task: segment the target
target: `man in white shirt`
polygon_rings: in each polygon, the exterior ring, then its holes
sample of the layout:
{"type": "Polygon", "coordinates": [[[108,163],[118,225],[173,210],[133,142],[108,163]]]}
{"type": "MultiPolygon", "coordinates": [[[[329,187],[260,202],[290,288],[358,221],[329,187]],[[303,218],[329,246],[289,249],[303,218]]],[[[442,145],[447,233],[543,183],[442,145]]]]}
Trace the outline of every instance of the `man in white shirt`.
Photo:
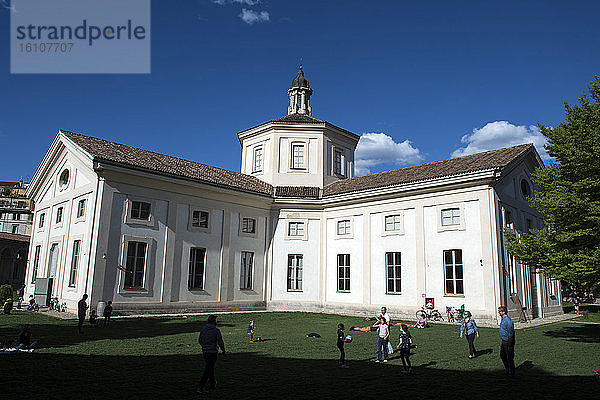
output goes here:
{"type": "Polygon", "coordinates": [[[387,309],[385,306],[381,308],[381,315],[385,320],[388,325],[392,324],[391,323],[391,319],[388,313],[387,314],[387,309]]]}

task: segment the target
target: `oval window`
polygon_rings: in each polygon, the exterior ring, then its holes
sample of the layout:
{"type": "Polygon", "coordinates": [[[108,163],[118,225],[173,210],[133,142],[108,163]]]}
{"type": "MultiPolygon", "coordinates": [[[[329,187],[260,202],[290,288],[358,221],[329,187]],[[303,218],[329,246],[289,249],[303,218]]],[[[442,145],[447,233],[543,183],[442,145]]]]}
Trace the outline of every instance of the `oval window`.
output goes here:
{"type": "Polygon", "coordinates": [[[67,169],[65,169],[61,174],[59,178],[59,185],[62,187],[66,186],[68,184],[69,180],[69,170],[67,169]]]}
{"type": "Polygon", "coordinates": [[[531,194],[530,186],[527,180],[523,179],[521,181],[521,192],[524,198],[525,197],[529,197],[531,194]]]}

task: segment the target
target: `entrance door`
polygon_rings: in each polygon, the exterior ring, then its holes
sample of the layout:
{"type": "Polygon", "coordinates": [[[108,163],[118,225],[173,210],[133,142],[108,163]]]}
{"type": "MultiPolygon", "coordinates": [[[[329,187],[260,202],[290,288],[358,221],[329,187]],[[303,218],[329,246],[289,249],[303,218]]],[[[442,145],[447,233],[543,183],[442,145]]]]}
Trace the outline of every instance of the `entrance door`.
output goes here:
{"type": "Polygon", "coordinates": [[[530,271],[531,293],[531,302],[532,314],[532,318],[538,318],[539,316],[538,298],[537,281],[537,275],[534,271],[530,271]]]}
{"type": "Polygon", "coordinates": [[[49,302],[52,297],[54,279],[56,275],[58,263],[59,249],[57,243],[51,245],[49,261],[49,269],[48,278],[49,278],[47,302],[49,302]]]}

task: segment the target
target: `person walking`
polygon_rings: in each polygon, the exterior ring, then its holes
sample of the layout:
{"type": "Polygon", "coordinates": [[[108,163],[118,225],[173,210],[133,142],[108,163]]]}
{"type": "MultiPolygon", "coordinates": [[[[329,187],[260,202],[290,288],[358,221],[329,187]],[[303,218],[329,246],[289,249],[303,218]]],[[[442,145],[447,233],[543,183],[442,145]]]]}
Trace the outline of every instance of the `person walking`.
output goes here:
{"type": "Polygon", "coordinates": [[[82,336],[83,332],[82,327],[84,323],[86,314],[88,307],[86,301],[89,295],[85,294],[84,293],[81,300],[79,300],[78,305],[78,334],[82,336]]]}
{"type": "Polygon", "coordinates": [[[216,389],[216,383],[214,371],[217,359],[218,349],[220,348],[225,355],[225,347],[221,332],[216,326],[217,315],[210,315],[208,318],[207,323],[203,328],[200,333],[198,341],[201,346],[205,362],[205,367],[197,390],[200,394],[209,392],[205,387],[207,380],[209,380],[212,389],[216,389]]]}
{"type": "Polygon", "coordinates": [[[507,376],[511,377],[515,377],[514,351],[515,341],[514,323],[511,318],[507,314],[507,308],[503,306],[498,307],[498,312],[501,318],[499,329],[499,334],[501,341],[500,356],[505,367],[507,376]]]}
{"type": "Polygon", "coordinates": [[[400,356],[403,364],[404,372],[408,373],[412,372],[411,362],[410,361],[410,346],[412,342],[412,339],[406,324],[401,324],[400,328],[401,331],[398,337],[399,342],[396,348],[398,350],[400,350],[400,356]]]}
{"type": "Polygon", "coordinates": [[[378,363],[382,361],[382,351],[384,356],[383,362],[388,362],[388,350],[389,330],[389,326],[384,317],[380,316],[379,320],[373,326],[377,328],[378,336],[378,350],[377,355],[378,357],[376,361],[374,361],[378,363]]]}
{"type": "Polygon", "coordinates": [[[465,335],[469,346],[469,358],[471,359],[476,356],[476,350],[474,344],[475,337],[479,338],[478,328],[470,312],[469,311],[465,311],[463,320],[460,327],[460,337],[462,338],[463,334],[465,335]]]}

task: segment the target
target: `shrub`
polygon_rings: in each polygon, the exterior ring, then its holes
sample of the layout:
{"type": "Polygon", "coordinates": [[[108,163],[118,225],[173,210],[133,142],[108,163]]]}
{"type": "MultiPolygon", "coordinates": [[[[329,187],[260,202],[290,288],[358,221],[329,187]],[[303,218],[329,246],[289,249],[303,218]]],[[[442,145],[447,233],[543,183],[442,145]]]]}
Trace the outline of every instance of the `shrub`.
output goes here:
{"type": "Polygon", "coordinates": [[[13,290],[10,284],[3,284],[5,285],[0,286],[0,301],[3,305],[8,299],[12,300],[13,298],[13,290]]]}

